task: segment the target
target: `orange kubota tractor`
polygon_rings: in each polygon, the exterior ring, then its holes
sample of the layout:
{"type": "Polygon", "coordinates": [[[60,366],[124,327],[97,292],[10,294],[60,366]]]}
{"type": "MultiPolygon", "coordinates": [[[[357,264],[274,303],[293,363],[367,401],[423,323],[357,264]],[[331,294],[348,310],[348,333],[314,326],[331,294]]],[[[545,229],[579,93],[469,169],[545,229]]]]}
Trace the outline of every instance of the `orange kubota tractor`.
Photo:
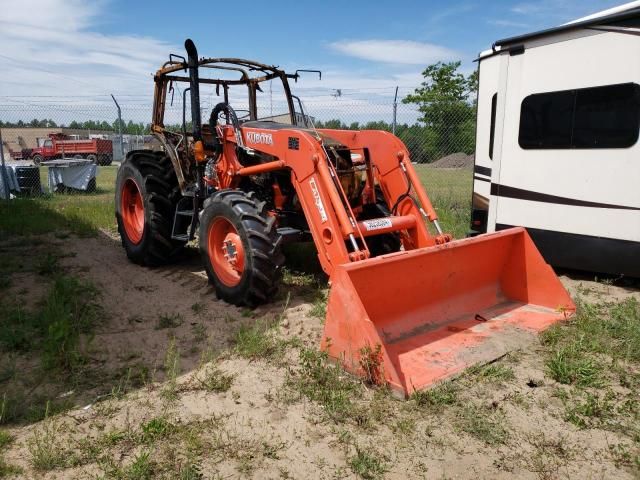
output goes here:
{"type": "Polygon", "coordinates": [[[404,395],[430,386],[474,364],[493,360],[575,309],[573,303],[551,268],[545,263],[524,229],[518,228],[456,241],[440,229],[438,218],[416,174],[405,146],[396,136],[384,131],[347,131],[314,128],[299,99],[291,94],[288,79],[298,79],[299,73],[288,74],[274,66],[232,58],[198,58],[194,42],[186,40],[187,58],[173,55],[156,74],[152,132],[163,146],[163,152],[131,151],[117,173],[116,217],[124,248],[131,261],[150,266],[165,263],[198,233],[203,262],[219,297],[232,304],[253,306],[270,300],[277,288],[284,260],[282,249],[284,243],[312,240],[331,285],[321,347],[353,373],[362,373],[362,367],[374,365],[374,375],[404,395]],[[262,84],[279,81],[287,102],[286,124],[259,118],[257,100],[262,84]],[[167,97],[177,82],[184,82],[182,128],[172,132],[163,124],[167,97]],[[225,99],[213,108],[207,122],[201,120],[200,87],[212,88],[225,99]],[[230,101],[231,90],[243,89],[248,95],[248,107],[239,118],[230,101]],[[185,120],[188,93],[190,101],[190,126],[185,120]],[[213,78],[204,72],[219,72],[213,78]]]}

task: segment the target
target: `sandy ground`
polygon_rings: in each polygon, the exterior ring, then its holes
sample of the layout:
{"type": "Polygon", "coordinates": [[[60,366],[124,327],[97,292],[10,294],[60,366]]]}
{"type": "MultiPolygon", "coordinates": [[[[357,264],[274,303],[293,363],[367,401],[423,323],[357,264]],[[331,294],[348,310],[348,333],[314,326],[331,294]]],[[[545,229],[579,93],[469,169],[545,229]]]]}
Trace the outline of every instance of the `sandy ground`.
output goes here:
{"type": "MultiPolygon", "coordinates": [[[[633,470],[617,465],[610,453],[612,445],[623,443],[616,433],[595,429],[579,429],[562,419],[562,404],[557,395],[558,385],[546,377],[539,344],[533,344],[500,361],[514,370],[515,378],[492,384],[466,376],[457,381],[461,387],[459,405],[439,411],[417,411],[406,402],[386,397],[378,401],[375,391],[363,387],[368,409],[379,409],[374,426],[363,428],[350,423],[338,424],[325,419],[317,404],[294,397],[284,386],[286,376],[299,362],[294,348],[279,362],[243,359],[232,353],[232,340],[240,325],[250,325],[259,318],[280,319],[278,334],[283,338],[299,338],[303,345],[317,346],[322,330],[322,320],[308,314],[312,305],[293,293],[288,302],[283,294],[278,302],[249,312],[217,300],[203,273],[197,253],[188,255],[176,266],[152,270],[131,264],[118,243],[105,235],[87,239],[51,239],[61,251],[76,253],[61,260],[66,271],[92,281],[101,290],[105,316],[90,344],[91,360],[106,372],[121,372],[139,365],[147,370],[148,381],[124,396],[98,402],[105,388],[94,387],[77,396],[77,407],[46,422],[57,430],[54,436],[68,445],[115,430],[134,429],[160,415],[168,416],[174,424],[196,429],[204,445],[198,455],[202,478],[357,478],[349,463],[360,448],[376,454],[386,467],[382,477],[392,479],[415,478],[634,478],[633,470]],[[491,446],[462,431],[458,424],[462,409],[471,404],[487,410],[509,433],[506,442],[491,446]],[[172,337],[180,351],[181,375],[178,379],[179,398],[169,403],[162,396],[163,364],[172,337]],[[208,367],[201,362],[216,357],[216,368],[234,377],[230,390],[218,394],[197,388],[197,376],[208,367]],[[160,328],[161,317],[171,318],[172,328],[160,328]]],[[[95,478],[105,474],[104,468],[92,462],[74,468],[37,473],[30,466],[29,442],[43,431],[44,422],[8,428],[16,439],[5,455],[7,462],[24,467],[24,478],[95,478]]],[[[562,273],[561,279],[572,294],[595,300],[640,297],[638,289],[610,285],[562,273]]],[[[27,286],[35,297],[43,293],[43,285],[27,273],[13,280],[13,293],[27,286]]],[[[123,445],[112,449],[114,462],[127,465],[144,447],[123,445]]],[[[160,443],[150,447],[157,458],[170,459],[185,452],[160,443]]],[[[117,383],[117,376],[106,376],[105,382],[117,383]]]]}

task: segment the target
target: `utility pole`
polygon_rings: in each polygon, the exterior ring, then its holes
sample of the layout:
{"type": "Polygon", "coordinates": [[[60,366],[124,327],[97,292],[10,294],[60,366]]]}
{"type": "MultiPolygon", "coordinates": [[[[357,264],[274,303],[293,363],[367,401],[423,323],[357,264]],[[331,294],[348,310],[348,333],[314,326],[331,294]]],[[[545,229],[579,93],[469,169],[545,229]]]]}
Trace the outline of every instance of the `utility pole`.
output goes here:
{"type": "Polygon", "coordinates": [[[394,99],[393,106],[393,116],[392,129],[392,133],[395,135],[397,119],[397,104],[398,86],[396,86],[394,99]]]}
{"type": "Polygon", "coordinates": [[[10,197],[10,190],[9,181],[5,166],[4,149],[4,144],[2,138],[2,129],[0,129],[0,157],[2,173],[2,180],[4,188],[3,190],[4,192],[5,200],[9,201],[10,197]]]}
{"type": "Polygon", "coordinates": [[[113,94],[111,94],[111,96],[117,108],[118,114],[118,124],[119,144],[120,158],[121,162],[124,156],[123,145],[122,126],[121,109],[113,94]]]}

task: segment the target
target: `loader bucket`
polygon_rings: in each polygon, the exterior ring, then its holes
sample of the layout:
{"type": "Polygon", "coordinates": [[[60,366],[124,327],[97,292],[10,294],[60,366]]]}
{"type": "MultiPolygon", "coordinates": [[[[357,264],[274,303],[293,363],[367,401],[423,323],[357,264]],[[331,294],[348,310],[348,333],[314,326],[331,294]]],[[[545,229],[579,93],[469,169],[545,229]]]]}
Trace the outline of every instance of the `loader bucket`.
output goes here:
{"type": "Polygon", "coordinates": [[[534,338],[536,333],[565,318],[575,310],[574,304],[552,269],[548,266],[523,228],[512,229],[453,242],[447,244],[392,254],[339,266],[332,277],[322,348],[344,365],[347,370],[363,375],[366,368],[370,375],[376,372],[394,389],[405,396],[456,375],[471,366],[495,360],[509,351],[526,345],[534,338]]]}

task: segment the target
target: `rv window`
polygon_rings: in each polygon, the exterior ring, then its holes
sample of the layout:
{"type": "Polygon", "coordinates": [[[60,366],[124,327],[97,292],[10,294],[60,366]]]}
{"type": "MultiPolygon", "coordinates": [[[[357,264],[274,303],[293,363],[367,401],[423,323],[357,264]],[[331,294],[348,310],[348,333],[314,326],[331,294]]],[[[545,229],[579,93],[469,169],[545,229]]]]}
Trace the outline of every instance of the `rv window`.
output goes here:
{"type": "Polygon", "coordinates": [[[489,146],[489,157],[492,161],[493,157],[494,142],[495,134],[496,110],[497,106],[497,92],[492,96],[491,107],[490,133],[489,146]]]}
{"type": "Polygon", "coordinates": [[[520,146],[525,149],[561,149],[628,148],[636,143],[640,129],[640,85],[629,83],[623,84],[530,95],[523,100],[521,108],[519,139],[520,146]]]}

